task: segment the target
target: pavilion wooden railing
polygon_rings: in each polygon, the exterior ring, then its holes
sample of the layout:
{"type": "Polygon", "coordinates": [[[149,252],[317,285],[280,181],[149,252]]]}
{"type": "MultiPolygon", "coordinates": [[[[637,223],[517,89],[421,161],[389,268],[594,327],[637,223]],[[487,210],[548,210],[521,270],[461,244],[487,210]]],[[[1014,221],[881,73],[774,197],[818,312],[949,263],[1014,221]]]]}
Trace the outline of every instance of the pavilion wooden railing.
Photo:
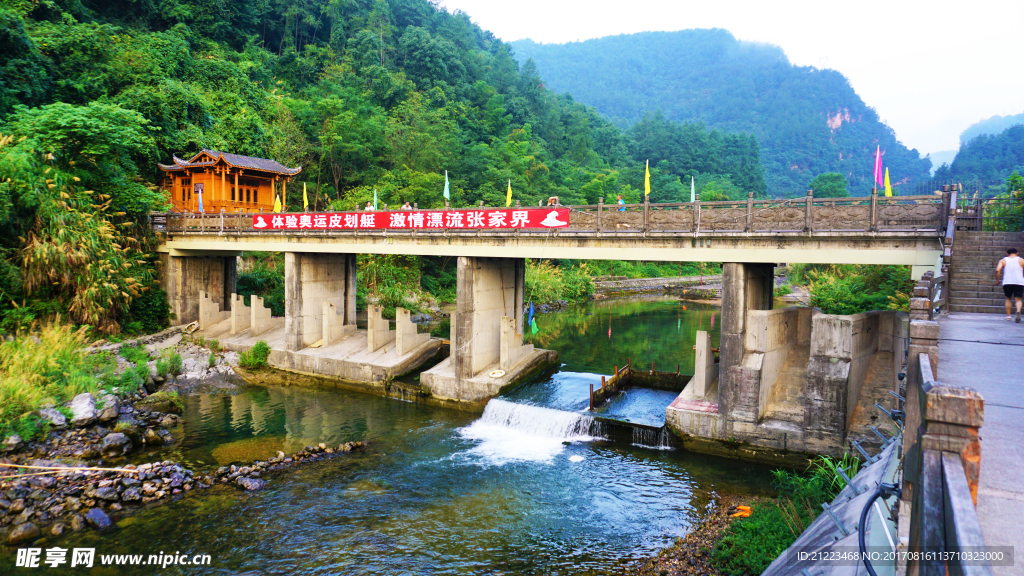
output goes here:
{"type": "Polygon", "coordinates": [[[970,562],[953,555],[942,560],[923,560],[913,554],[921,552],[961,552],[985,550],[976,507],[981,452],[978,433],[983,421],[984,400],[976,391],[938,383],[933,376],[932,361],[928,353],[920,352],[913,358],[915,350],[931,349],[938,337],[938,323],[914,321],[911,325],[912,344],[907,386],[902,498],[910,504],[910,536],[907,560],[907,575],[936,576],[948,574],[991,575],[991,566],[970,562]]]}
{"type": "MultiPolygon", "coordinates": [[[[678,203],[605,204],[601,198],[596,205],[561,206],[571,210],[569,227],[553,229],[469,229],[465,228],[407,229],[321,229],[287,230],[253,229],[253,213],[194,214],[188,213],[151,214],[154,229],[171,234],[205,234],[228,235],[266,234],[275,235],[464,235],[483,236],[556,235],[691,236],[696,237],[740,235],[803,235],[819,233],[879,233],[894,232],[941,237],[945,232],[948,210],[948,196],[868,197],[815,199],[810,192],[805,197],[785,200],[756,200],[750,194],[746,201],[688,202],[678,203]]],[[[478,207],[455,209],[461,211],[488,210],[496,208],[478,207]]],[[[539,210],[548,208],[522,207],[521,209],[539,210]]]]}

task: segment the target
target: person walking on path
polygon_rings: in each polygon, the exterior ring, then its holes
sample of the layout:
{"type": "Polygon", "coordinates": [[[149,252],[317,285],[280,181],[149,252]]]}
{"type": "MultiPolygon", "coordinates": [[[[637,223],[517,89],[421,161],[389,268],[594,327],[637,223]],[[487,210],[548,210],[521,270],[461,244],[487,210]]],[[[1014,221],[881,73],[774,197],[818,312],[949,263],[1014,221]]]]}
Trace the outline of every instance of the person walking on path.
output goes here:
{"type": "Polygon", "coordinates": [[[998,262],[996,269],[997,281],[1002,271],[1002,284],[1005,296],[1006,320],[1010,320],[1013,309],[1013,303],[1015,299],[1016,307],[1015,321],[1019,324],[1021,320],[1022,300],[1024,296],[1024,259],[1019,257],[1017,249],[1012,247],[1007,249],[1007,256],[998,262]]]}

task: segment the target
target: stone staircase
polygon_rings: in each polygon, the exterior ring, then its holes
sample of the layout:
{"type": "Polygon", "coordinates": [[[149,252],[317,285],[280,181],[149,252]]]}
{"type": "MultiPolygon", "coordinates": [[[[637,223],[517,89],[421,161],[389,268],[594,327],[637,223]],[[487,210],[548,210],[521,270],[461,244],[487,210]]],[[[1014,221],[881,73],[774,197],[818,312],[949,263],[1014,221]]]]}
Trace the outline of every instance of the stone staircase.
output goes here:
{"type": "Polygon", "coordinates": [[[1007,247],[1015,247],[1024,254],[1024,233],[1016,232],[971,232],[957,231],[955,235],[950,270],[950,279],[949,310],[957,312],[1005,313],[1005,300],[1000,281],[997,281],[994,272],[997,261],[1005,256],[1007,247]]]}

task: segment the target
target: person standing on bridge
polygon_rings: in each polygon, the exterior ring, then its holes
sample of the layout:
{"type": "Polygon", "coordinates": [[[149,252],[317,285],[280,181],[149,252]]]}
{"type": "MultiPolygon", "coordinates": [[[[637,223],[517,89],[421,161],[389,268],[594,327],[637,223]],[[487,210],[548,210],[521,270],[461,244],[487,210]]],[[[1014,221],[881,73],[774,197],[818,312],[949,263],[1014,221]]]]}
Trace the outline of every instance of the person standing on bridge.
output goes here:
{"type": "Polygon", "coordinates": [[[364,209],[364,211],[374,211],[374,208],[371,202],[368,201],[364,209]]]}
{"type": "Polygon", "coordinates": [[[1019,258],[1017,248],[1007,248],[1007,256],[998,262],[996,269],[997,281],[1002,271],[1002,284],[1005,296],[1006,320],[1010,320],[1013,306],[1013,300],[1016,300],[1016,310],[1015,321],[1019,324],[1021,320],[1022,302],[1024,295],[1024,259],[1019,258]]]}
{"type": "Polygon", "coordinates": [[[625,203],[621,194],[617,196],[617,204],[621,207],[617,210],[619,211],[625,211],[625,203]]]}

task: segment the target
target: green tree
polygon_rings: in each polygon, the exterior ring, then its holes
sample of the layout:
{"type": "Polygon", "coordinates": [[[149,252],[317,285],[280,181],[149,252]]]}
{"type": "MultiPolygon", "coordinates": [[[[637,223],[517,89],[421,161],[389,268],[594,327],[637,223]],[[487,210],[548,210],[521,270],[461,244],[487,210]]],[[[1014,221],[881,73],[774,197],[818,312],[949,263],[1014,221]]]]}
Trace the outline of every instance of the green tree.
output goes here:
{"type": "Polygon", "coordinates": [[[849,196],[847,179],[844,175],[837,173],[825,173],[817,176],[810,182],[809,187],[813,192],[814,198],[844,198],[849,196]]]}

